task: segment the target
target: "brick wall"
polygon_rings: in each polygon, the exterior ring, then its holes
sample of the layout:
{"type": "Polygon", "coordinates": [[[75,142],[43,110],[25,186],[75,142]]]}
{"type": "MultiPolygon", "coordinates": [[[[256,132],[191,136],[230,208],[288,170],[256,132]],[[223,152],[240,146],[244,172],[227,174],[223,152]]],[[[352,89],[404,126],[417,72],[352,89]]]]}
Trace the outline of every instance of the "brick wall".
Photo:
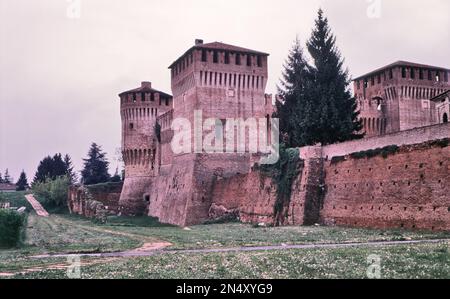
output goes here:
{"type": "Polygon", "coordinates": [[[106,183],[108,184],[103,184],[88,186],[70,186],[68,193],[68,205],[70,213],[76,214],[92,218],[96,216],[97,212],[97,208],[103,209],[106,213],[113,214],[119,214],[119,201],[123,183],[106,183]]]}
{"type": "Polygon", "coordinates": [[[417,145],[409,145],[401,147],[398,153],[384,158],[380,155],[372,158],[354,159],[348,156],[346,161],[335,163],[327,161],[324,166],[326,190],[323,208],[320,213],[322,223],[330,225],[357,227],[421,229],[438,230],[450,230],[450,190],[449,186],[450,178],[450,147],[441,147],[437,145],[432,145],[428,142],[417,145]]]}

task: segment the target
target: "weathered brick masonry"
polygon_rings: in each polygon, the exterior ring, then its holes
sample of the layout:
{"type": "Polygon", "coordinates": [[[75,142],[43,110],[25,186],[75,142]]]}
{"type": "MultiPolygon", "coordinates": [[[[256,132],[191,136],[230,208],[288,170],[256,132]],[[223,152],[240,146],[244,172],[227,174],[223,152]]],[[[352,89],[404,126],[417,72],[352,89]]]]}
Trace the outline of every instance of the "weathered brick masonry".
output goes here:
{"type": "MultiPolygon", "coordinates": [[[[172,96],[152,88],[151,82],[142,82],[141,87],[120,93],[122,128],[122,153],[125,166],[125,180],[119,203],[119,213],[126,215],[147,215],[159,218],[161,222],[186,226],[229,215],[237,215],[245,222],[296,225],[321,223],[335,225],[374,227],[396,227],[438,229],[449,229],[449,148],[432,145],[432,141],[449,138],[448,117],[450,113],[448,69],[400,61],[355,79],[355,94],[367,139],[326,146],[300,148],[301,165],[298,177],[293,181],[291,198],[275,216],[274,207],[277,202],[276,187],[271,178],[253,170],[258,157],[250,149],[250,140],[266,147],[269,140],[260,136],[248,136],[233,127],[234,120],[258,119],[258,132],[272,133],[268,125],[274,110],[272,96],[265,94],[268,77],[268,54],[218,42],[205,43],[197,39],[195,44],[170,65],[172,96]],[[210,155],[195,146],[196,129],[191,136],[190,152],[177,153],[171,146],[176,132],[173,121],[183,119],[195,126],[198,110],[201,127],[207,120],[214,119],[215,124],[211,132],[199,131],[202,140],[215,131],[214,147],[221,138],[225,148],[243,135],[246,148],[225,154],[221,149],[210,155]],[[352,158],[352,153],[381,148],[393,145],[399,146],[400,150],[386,157],[352,158]],[[223,136],[228,126],[236,133],[231,140],[223,136]]],[[[86,213],[74,190],[71,196],[74,211],[86,213]]]]}
{"type": "Polygon", "coordinates": [[[428,142],[422,144],[401,146],[397,153],[384,158],[380,155],[370,158],[357,159],[349,157],[344,161],[334,163],[330,161],[325,162],[325,179],[327,191],[324,200],[324,204],[320,214],[320,221],[327,225],[333,225],[357,227],[387,228],[389,227],[415,229],[450,230],[450,176],[450,147],[428,142]]]}
{"type": "MultiPolygon", "coordinates": [[[[296,225],[310,225],[316,223],[354,227],[423,229],[436,230],[450,230],[450,148],[447,143],[450,136],[450,123],[396,133],[394,136],[388,135],[323,147],[319,146],[300,149],[300,157],[305,162],[299,176],[294,182],[289,210],[285,224],[296,225]],[[385,157],[381,153],[369,158],[353,158],[351,154],[392,145],[399,145],[399,149],[385,157]]],[[[223,207],[227,210],[237,209],[243,222],[264,222],[270,224],[274,223],[274,206],[276,199],[276,188],[270,177],[265,177],[258,172],[252,172],[248,174],[216,181],[213,191],[213,206],[223,207]]]]}
{"type": "Polygon", "coordinates": [[[110,214],[119,214],[119,201],[123,185],[122,183],[106,183],[108,184],[103,184],[87,186],[73,186],[69,188],[68,197],[68,205],[70,213],[81,215],[90,218],[96,218],[99,213],[110,214]]]}

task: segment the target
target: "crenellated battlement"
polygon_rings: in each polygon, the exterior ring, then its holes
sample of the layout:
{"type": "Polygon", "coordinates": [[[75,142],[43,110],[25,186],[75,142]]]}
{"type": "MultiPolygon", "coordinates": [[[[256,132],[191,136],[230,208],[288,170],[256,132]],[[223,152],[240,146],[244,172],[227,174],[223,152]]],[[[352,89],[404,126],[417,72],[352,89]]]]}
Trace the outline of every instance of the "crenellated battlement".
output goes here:
{"type": "Polygon", "coordinates": [[[354,91],[363,124],[364,131],[367,137],[377,136],[439,123],[434,103],[429,100],[443,93],[450,89],[448,78],[450,69],[402,61],[399,61],[354,79],[354,91]]]}

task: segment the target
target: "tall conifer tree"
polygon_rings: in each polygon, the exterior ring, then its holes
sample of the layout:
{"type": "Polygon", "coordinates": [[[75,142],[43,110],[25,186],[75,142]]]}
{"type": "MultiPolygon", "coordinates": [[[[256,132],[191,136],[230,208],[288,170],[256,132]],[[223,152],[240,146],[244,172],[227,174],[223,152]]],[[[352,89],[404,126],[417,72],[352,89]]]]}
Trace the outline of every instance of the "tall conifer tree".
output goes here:
{"type": "Polygon", "coordinates": [[[319,142],[323,144],[328,144],[360,138],[363,136],[357,133],[362,129],[361,121],[358,118],[356,99],[352,97],[349,87],[350,82],[348,71],[343,68],[344,61],[336,45],[336,39],[329,26],[328,19],[323,15],[323,11],[320,9],[310,38],[307,43],[308,50],[313,60],[313,66],[312,73],[314,80],[312,93],[318,105],[314,105],[314,112],[318,121],[312,128],[313,135],[309,137],[308,144],[319,142]]]}

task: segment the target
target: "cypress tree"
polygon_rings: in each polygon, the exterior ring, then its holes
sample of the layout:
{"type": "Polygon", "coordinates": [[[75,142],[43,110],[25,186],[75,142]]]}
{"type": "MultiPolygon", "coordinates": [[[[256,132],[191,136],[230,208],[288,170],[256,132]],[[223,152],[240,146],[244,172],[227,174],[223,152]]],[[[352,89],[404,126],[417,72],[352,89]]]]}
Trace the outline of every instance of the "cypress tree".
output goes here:
{"type": "Polygon", "coordinates": [[[64,161],[66,172],[66,174],[70,182],[70,184],[74,184],[77,180],[77,176],[73,169],[74,169],[73,164],[71,158],[67,153],[64,157],[64,161]]]}
{"type": "Polygon", "coordinates": [[[106,158],[106,153],[103,152],[100,146],[93,142],[88,153],[88,159],[83,159],[84,163],[84,168],[81,173],[82,177],[82,182],[87,185],[103,183],[110,181],[110,174],[108,173],[108,169],[109,163],[106,158]]]}
{"type": "Polygon", "coordinates": [[[28,182],[27,177],[24,171],[23,169],[18,180],[16,184],[16,190],[19,191],[25,191],[29,186],[28,187],[28,182]]]}
{"type": "Polygon", "coordinates": [[[336,45],[336,39],[329,26],[328,19],[323,15],[323,11],[320,9],[310,38],[307,43],[307,47],[313,61],[312,75],[314,82],[312,85],[312,95],[315,99],[315,103],[308,107],[315,116],[316,121],[308,128],[309,133],[306,139],[308,144],[320,143],[327,144],[346,141],[363,137],[363,135],[358,133],[362,128],[361,122],[358,118],[356,99],[352,97],[349,87],[350,82],[348,71],[343,69],[344,60],[341,55],[336,45]]]}
{"type": "Polygon", "coordinates": [[[12,183],[12,179],[10,175],[9,174],[9,170],[7,169],[6,168],[4,176],[3,183],[10,184],[12,183]]]}
{"type": "Polygon", "coordinates": [[[284,142],[289,147],[298,147],[306,144],[304,137],[304,132],[305,128],[303,123],[307,123],[310,117],[307,113],[307,108],[311,99],[309,94],[311,89],[310,84],[312,83],[311,70],[304,56],[303,49],[297,37],[284,65],[284,70],[282,75],[281,84],[278,88],[278,92],[282,100],[277,102],[277,111],[275,115],[280,121],[280,131],[284,142]]]}

